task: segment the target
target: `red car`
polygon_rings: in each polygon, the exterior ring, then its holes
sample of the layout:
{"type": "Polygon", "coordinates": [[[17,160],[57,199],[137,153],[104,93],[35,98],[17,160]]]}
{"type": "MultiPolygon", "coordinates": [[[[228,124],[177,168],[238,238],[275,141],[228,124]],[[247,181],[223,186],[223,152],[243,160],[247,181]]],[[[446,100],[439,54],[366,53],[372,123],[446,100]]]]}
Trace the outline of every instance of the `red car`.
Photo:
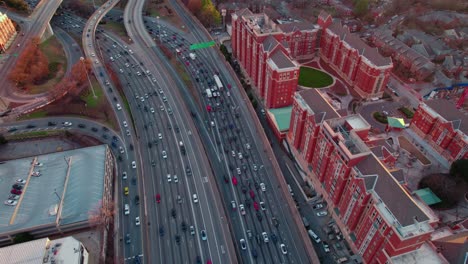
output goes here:
{"type": "Polygon", "coordinates": [[[237,179],[234,175],[232,178],[232,182],[235,187],[238,183],[237,179]]]}
{"type": "Polygon", "coordinates": [[[255,194],[253,190],[250,190],[249,193],[252,199],[256,198],[255,197],[255,194]]]}
{"type": "Polygon", "coordinates": [[[230,90],[232,86],[229,84],[227,86],[230,90]]]}
{"type": "Polygon", "coordinates": [[[12,189],[10,193],[13,194],[17,195],[21,195],[22,193],[22,191],[20,191],[22,190],[12,189]]]}
{"type": "Polygon", "coordinates": [[[209,105],[207,105],[206,108],[208,112],[211,112],[212,111],[212,107],[209,105]]]}
{"type": "Polygon", "coordinates": [[[257,212],[259,210],[259,206],[257,202],[254,202],[253,204],[254,206],[254,208],[257,212]]]}
{"type": "Polygon", "coordinates": [[[156,202],[159,203],[160,203],[161,199],[160,194],[157,194],[156,197],[156,202]]]}

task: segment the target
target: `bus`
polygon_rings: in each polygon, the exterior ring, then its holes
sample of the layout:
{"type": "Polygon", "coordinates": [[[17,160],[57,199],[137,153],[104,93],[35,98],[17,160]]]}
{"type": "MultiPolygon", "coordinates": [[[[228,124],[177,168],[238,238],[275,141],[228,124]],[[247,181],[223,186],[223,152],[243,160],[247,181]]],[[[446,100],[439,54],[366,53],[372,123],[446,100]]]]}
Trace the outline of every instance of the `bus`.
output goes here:
{"type": "Polygon", "coordinates": [[[221,81],[217,75],[214,75],[214,79],[218,88],[220,89],[218,90],[222,90],[223,86],[221,82],[221,81]]]}
{"type": "Polygon", "coordinates": [[[212,93],[210,89],[206,89],[206,93],[208,98],[211,98],[212,97],[212,93]]]}

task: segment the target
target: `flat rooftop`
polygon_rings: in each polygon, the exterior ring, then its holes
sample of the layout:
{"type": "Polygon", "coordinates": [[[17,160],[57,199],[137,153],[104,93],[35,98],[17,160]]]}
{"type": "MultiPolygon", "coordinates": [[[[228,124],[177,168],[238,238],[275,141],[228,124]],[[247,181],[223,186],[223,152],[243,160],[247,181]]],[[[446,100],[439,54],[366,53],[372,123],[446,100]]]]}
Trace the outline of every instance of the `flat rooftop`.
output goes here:
{"type": "Polygon", "coordinates": [[[443,264],[447,263],[445,259],[441,258],[437,252],[430,246],[426,242],[418,249],[405,254],[400,255],[392,258],[391,263],[396,264],[416,264],[420,263],[429,264],[443,264]]]}
{"type": "Polygon", "coordinates": [[[0,191],[6,201],[17,178],[26,180],[22,194],[16,206],[4,206],[0,215],[0,234],[31,229],[39,226],[50,225],[64,225],[88,220],[90,208],[95,208],[102,198],[104,190],[105,166],[107,145],[90,147],[7,161],[0,165],[0,191]],[[39,172],[41,176],[37,177],[30,176],[35,172],[39,172]]]}

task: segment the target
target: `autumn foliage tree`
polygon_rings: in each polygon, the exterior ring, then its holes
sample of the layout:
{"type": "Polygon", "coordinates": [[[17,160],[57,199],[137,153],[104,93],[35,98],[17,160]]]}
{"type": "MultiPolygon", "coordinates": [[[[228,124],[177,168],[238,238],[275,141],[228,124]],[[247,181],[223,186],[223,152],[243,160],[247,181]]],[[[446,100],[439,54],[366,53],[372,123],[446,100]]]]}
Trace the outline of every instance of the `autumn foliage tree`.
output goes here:
{"type": "Polygon", "coordinates": [[[102,199],[94,208],[89,211],[88,216],[88,220],[91,226],[96,226],[99,228],[103,228],[107,230],[105,231],[109,231],[110,224],[113,220],[113,218],[116,213],[116,211],[114,205],[111,200],[107,202],[103,203],[102,199]]]}
{"type": "Polygon", "coordinates": [[[73,66],[70,74],[59,82],[49,94],[49,99],[53,100],[57,99],[66,94],[69,93],[76,96],[80,94],[83,88],[85,88],[87,84],[87,77],[86,73],[90,74],[91,66],[91,62],[88,58],[83,61],[79,61],[73,66]]]}
{"type": "Polygon", "coordinates": [[[49,71],[49,67],[48,59],[40,49],[39,46],[39,38],[35,37],[31,41],[24,50],[18,59],[14,67],[8,76],[10,80],[14,82],[18,86],[24,88],[29,85],[35,84],[39,84],[48,79],[49,71]]]}
{"type": "Polygon", "coordinates": [[[208,27],[214,26],[215,25],[219,25],[221,22],[221,15],[214,5],[211,0],[202,0],[202,3],[201,8],[197,15],[197,16],[202,23],[203,24],[208,27]]]}

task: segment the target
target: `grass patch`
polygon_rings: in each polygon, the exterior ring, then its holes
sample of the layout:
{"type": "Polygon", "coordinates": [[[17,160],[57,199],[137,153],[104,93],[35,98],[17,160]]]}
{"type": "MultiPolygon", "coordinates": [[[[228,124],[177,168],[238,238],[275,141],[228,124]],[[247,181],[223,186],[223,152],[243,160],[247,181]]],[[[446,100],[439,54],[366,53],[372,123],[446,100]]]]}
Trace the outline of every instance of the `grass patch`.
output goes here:
{"type": "Polygon", "coordinates": [[[40,85],[34,85],[30,86],[28,91],[32,94],[36,94],[46,92],[53,88],[57,83],[61,81],[65,73],[67,65],[67,59],[65,53],[61,44],[54,35],[44,42],[40,44],[40,49],[45,55],[48,59],[49,63],[48,67],[50,72],[48,78],[50,79],[44,83],[40,85]]]}
{"type": "Polygon", "coordinates": [[[300,67],[300,71],[298,83],[302,86],[306,87],[315,88],[322,88],[330,85],[333,83],[333,79],[331,76],[324,72],[313,68],[307,67],[300,67]]]}
{"type": "Polygon", "coordinates": [[[19,134],[10,135],[6,136],[6,139],[9,140],[13,140],[28,139],[33,138],[48,137],[53,135],[57,135],[63,133],[60,131],[33,131],[31,132],[27,132],[19,134]]]}
{"type": "Polygon", "coordinates": [[[375,112],[374,111],[373,116],[378,122],[385,124],[389,123],[388,122],[387,116],[386,116],[379,112],[375,112]]]}
{"type": "Polygon", "coordinates": [[[40,110],[24,115],[18,118],[17,120],[26,120],[38,118],[42,118],[48,116],[48,112],[44,110],[40,110]]]}
{"type": "Polygon", "coordinates": [[[107,30],[111,31],[121,37],[128,38],[128,36],[125,27],[123,23],[119,23],[114,21],[109,21],[105,24],[101,25],[103,27],[107,30]]]}
{"type": "Polygon", "coordinates": [[[413,119],[414,113],[414,112],[409,109],[405,107],[402,107],[397,109],[402,112],[406,117],[411,119],[412,117],[413,119]]]}
{"type": "Polygon", "coordinates": [[[102,89],[96,79],[93,78],[92,84],[95,92],[96,97],[94,97],[93,93],[90,87],[81,97],[81,99],[85,101],[86,105],[86,107],[92,108],[96,108],[101,102],[102,104],[103,93],[102,89]]]}

